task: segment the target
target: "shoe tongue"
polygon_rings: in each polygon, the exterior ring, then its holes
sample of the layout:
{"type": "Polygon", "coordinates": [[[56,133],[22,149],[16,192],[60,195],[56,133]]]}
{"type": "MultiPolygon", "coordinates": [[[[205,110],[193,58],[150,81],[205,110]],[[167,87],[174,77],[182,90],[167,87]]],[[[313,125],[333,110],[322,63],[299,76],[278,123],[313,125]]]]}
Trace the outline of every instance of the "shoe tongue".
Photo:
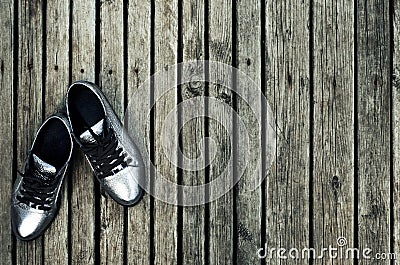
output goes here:
{"type": "MultiPolygon", "coordinates": [[[[80,140],[84,143],[92,143],[96,142],[96,141],[91,132],[89,131],[91,130],[87,130],[80,135],[80,140]]],[[[104,118],[97,123],[91,127],[92,131],[97,135],[99,135],[103,132],[104,128],[104,118]]]]}
{"type": "Polygon", "coordinates": [[[52,176],[56,174],[56,168],[52,165],[48,163],[47,163],[38,157],[37,155],[33,154],[32,157],[33,157],[34,173],[36,177],[43,179],[47,179],[52,176]]]}

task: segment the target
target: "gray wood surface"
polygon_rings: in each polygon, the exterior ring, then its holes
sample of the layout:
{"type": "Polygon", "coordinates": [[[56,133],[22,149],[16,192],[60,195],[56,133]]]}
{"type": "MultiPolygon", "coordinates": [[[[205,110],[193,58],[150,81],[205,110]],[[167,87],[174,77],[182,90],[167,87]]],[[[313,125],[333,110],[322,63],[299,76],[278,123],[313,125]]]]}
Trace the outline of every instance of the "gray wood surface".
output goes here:
{"type": "MultiPolygon", "coordinates": [[[[70,252],[72,264],[95,264],[95,214],[100,214],[95,212],[95,196],[94,177],[88,163],[80,150],[76,149],[72,166],[71,201],[71,214],[70,218],[71,226],[71,248],[70,252]]],[[[72,37],[72,45],[71,49],[72,59],[70,72],[73,80],[82,80],[95,81],[95,67],[96,59],[95,47],[96,26],[95,28],[96,9],[95,2],[74,1],[72,7],[72,19],[71,23],[72,37]]]]}
{"type": "MultiPolygon", "coordinates": [[[[17,110],[17,168],[23,171],[27,153],[29,150],[36,131],[44,118],[42,106],[42,76],[43,66],[42,62],[43,46],[43,36],[42,32],[43,20],[43,7],[41,3],[22,0],[18,2],[18,31],[19,35],[18,44],[18,96],[16,108],[17,110]]],[[[40,263],[43,257],[43,236],[33,241],[27,242],[16,241],[16,264],[36,264],[40,263]]]]}
{"type": "MultiPolygon", "coordinates": [[[[310,53],[309,46],[310,32],[309,23],[305,18],[309,17],[310,1],[265,1],[266,9],[265,17],[266,25],[265,43],[266,47],[265,61],[266,73],[266,92],[267,98],[271,103],[272,112],[276,119],[277,147],[277,155],[276,160],[271,169],[271,174],[267,176],[266,193],[266,241],[268,246],[276,248],[284,248],[289,249],[293,247],[303,248],[309,246],[310,200],[310,121],[310,72],[309,59],[310,53]]],[[[309,264],[307,259],[292,260],[294,259],[282,260],[275,258],[270,260],[270,264],[309,264]]]]}
{"type": "MultiPolygon", "coordinates": [[[[154,112],[154,163],[158,176],[173,182],[177,183],[178,178],[177,173],[177,168],[170,161],[164,150],[164,145],[168,146],[169,142],[163,141],[161,135],[167,114],[175,108],[177,103],[177,96],[176,79],[177,81],[176,69],[171,69],[168,67],[177,63],[178,41],[178,0],[172,1],[155,1],[154,14],[154,69],[155,73],[165,71],[172,71],[173,74],[162,80],[156,79],[154,82],[154,97],[155,101],[154,112]],[[166,93],[166,88],[173,88],[166,93]]],[[[177,213],[177,207],[155,199],[153,212],[154,216],[154,257],[152,257],[154,264],[176,264],[178,260],[177,252],[178,254],[177,213]]],[[[177,128],[167,136],[167,139],[178,138],[177,128]]],[[[162,192],[165,188],[156,184],[154,188],[156,193],[162,192]]],[[[176,113],[172,115],[171,123],[177,124],[177,116],[176,113]]],[[[172,198],[177,197],[176,192],[172,194],[172,198]]]]}
{"type": "MultiPolygon", "coordinates": [[[[391,135],[390,128],[390,58],[389,3],[385,1],[378,1],[358,2],[357,33],[357,43],[358,47],[357,60],[357,82],[358,144],[357,148],[358,154],[358,202],[358,246],[369,246],[375,252],[389,252],[391,235],[390,220],[391,211],[390,202],[390,165],[391,161],[390,152],[391,135]]],[[[367,260],[364,264],[378,264],[376,260],[367,260]]],[[[379,262],[379,264],[391,264],[389,260],[379,262]]]]}
{"type": "MultiPolygon", "coordinates": [[[[354,246],[354,225],[355,219],[353,214],[355,201],[354,194],[354,124],[355,120],[354,113],[355,92],[354,85],[354,70],[355,64],[353,59],[354,49],[354,6],[352,1],[339,1],[332,3],[327,3],[323,1],[317,1],[313,4],[314,12],[313,22],[314,26],[314,50],[313,55],[314,59],[314,97],[313,130],[314,134],[313,145],[314,162],[313,175],[313,186],[314,238],[313,242],[314,246],[331,245],[337,248],[337,240],[341,237],[347,238],[348,246],[354,246]]],[[[314,264],[324,264],[330,261],[328,257],[318,260],[314,264]]],[[[352,259],[343,259],[339,264],[354,264],[352,259]]]]}
{"type": "Polygon", "coordinates": [[[256,254],[254,256],[254,249],[258,249],[262,243],[261,234],[261,221],[262,212],[261,193],[262,185],[255,189],[250,188],[254,178],[258,179],[262,177],[261,163],[262,159],[261,145],[262,135],[262,124],[257,123],[257,116],[261,114],[261,100],[256,101],[253,111],[248,105],[255,95],[254,89],[262,90],[261,85],[261,5],[261,1],[237,1],[237,21],[232,23],[237,23],[237,43],[236,41],[237,52],[236,57],[238,69],[249,77],[254,82],[254,86],[239,78],[238,77],[237,84],[240,88],[245,88],[246,95],[237,96],[237,112],[245,126],[244,131],[241,131],[238,127],[234,129],[238,132],[237,147],[237,161],[236,176],[240,171],[240,167],[244,167],[244,173],[237,186],[236,205],[236,229],[235,233],[237,245],[237,262],[239,264],[256,264],[259,260],[256,254]],[[242,152],[246,145],[248,149],[255,151],[248,153],[242,152]],[[244,137],[244,134],[248,135],[248,139],[244,137]],[[248,144],[245,139],[249,140],[248,144]],[[251,211],[252,215],[248,215],[251,211]]]}
{"type": "MultiPolygon", "coordinates": [[[[256,251],[266,243],[269,248],[316,248],[336,246],[338,237],[346,238],[348,247],[371,248],[373,254],[394,252],[400,256],[399,206],[400,184],[400,130],[399,1],[332,1],[184,0],[30,1],[24,0],[14,1],[0,0],[0,144],[3,148],[0,154],[0,264],[397,264],[394,260],[385,260],[321,259],[259,259],[256,251]],[[14,237],[10,229],[9,200],[17,169],[22,170],[35,133],[44,119],[62,106],[69,82],[76,80],[86,80],[98,83],[122,120],[125,111],[146,112],[150,107],[150,100],[137,100],[133,95],[153,96],[157,100],[151,116],[141,118],[148,123],[143,134],[157,172],[170,181],[187,185],[198,185],[216,179],[225,168],[231,177],[225,184],[230,184],[244,165],[248,168],[235,188],[213,202],[195,207],[179,207],[165,203],[147,193],[136,207],[126,208],[119,206],[98,187],[88,164],[79,150],[74,150],[74,158],[64,187],[62,204],[57,218],[43,236],[31,242],[21,242],[14,237]],[[177,87],[178,71],[170,67],[179,62],[206,59],[217,61],[236,66],[259,86],[269,102],[276,125],[276,156],[263,184],[252,192],[247,189],[258,159],[266,159],[256,149],[257,140],[261,139],[260,130],[248,105],[228,89],[218,84],[188,83],[177,87]],[[195,165],[202,170],[192,171],[183,169],[172,161],[164,147],[171,147],[175,162],[212,155],[211,144],[201,145],[208,136],[216,142],[216,155],[208,168],[201,161],[195,165]],[[194,111],[198,116],[216,113],[216,119],[196,118],[168,132],[167,138],[179,139],[181,147],[160,139],[167,115],[173,117],[172,123],[178,125],[187,113],[194,111]],[[234,117],[235,111],[249,130],[252,152],[248,157],[237,151],[244,147],[245,139],[234,117]],[[179,103],[198,98],[208,105],[201,109],[186,107],[172,111],[179,103]],[[172,72],[171,79],[155,82],[153,86],[144,82],[155,72],[172,72]],[[229,107],[229,111],[223,111],[202,96],[208,96],[229,107]],[[167,85],[172,88],[168,93],[160,95],[167,85]]],[[[228,83],[235,80],[231,74],[218,69],[209,74],[228,83]]],[[[147,168],[146,178],[157,175],[147,168]]],[[[170,198],[178,198],[177,191],[171,191],[170,198]]],[[[156,186],[154,191],[161,192],[164,187],[156,186]]],[[[193,73],[205,66],[201,62],[193,73]]],[[[246,85],[239,79],[235,85],[246,85]]]]}
{"type": "MultiPolygon", "coordinates": [[[[130,2],[128,6],[127,37],[127,75],[127,103],[128,107],[127,111],[134,111],[138,112],[149,109],[150,102],[145,102],[141,105],[134,104],[136,101],[134,97],[135,93],[150,95],[150,86],[141,86],[150,76],[151,22],[151,1],[135,0],[130,2]]],[[[140,203],[134,207],[128,209],[128,213],[127,233],[126,237],[127,243],[126,249],[127,255],[127,264],[150,264],[151,257],[150,232],[151,228],[150,217],[150,195],[145,195],[140,203]]],[[[150,127],[143,133],[146,138],[146,145],[150,147],[150,127]]],[[[146,174],[149,180],[150,171],[147,167],[146,174]]]]}
{"type": "MultiPolygon", "coordinates": [[[[393,68],[392,85],[393,115],[391,115],[393,127],[393,164],[394,176],[400,176],[400,62],[400,1],[394,1],[394,15],[393,19],[394,31],[393,48],[394,52],[393,57],[393,68]]],[[[393,215],[395,222],[392,230],[394,242],[393,250],[398,254],[400,250],[400,226],[396,225],[396,220],[400,220],[400,180],[398,177],[394,177],[393,184],[393,202],[394,204],[393,215]]]]}
{"type": "MultiPolygon", "coordinates": [[[[214,201],[209,203],[209,222],[208,226],[209,246],[208,252],[210,264],[224,264],[233,258],[233,189],[221,197],[214,201]]],[[[221,62],[231,66],[232,62],[232,22],[232,3],[222,0],[208,1],[208,7],[209,31],[208,29],[209,60],[221,62]]],[[[208,119],[209,137],[216,142],[216,147],[214,161],[210,153],[210,182],[218,177],[226,170],[228,176],[232,176],[233,171],[232,164],[230,167],[228,162],[232,157],[232,121],[232,109],[226,112],[222,112],[220,108],[210,104],[208,108],[209,113],[214,113],[214,119],[208,119]],[[220,122],[224,120],[227,121],[224,127],[220,122]]],[[[232,107],[233,98],[232,93],[229,89],[219,85],[211,83],[209,86],[209,96],[215,98],[222,102],[219,104],[226,104],[232,107]]],[[[210,70],[210,76],[214,75],[216,80],[224,80],[228,85],[232,85],[232,74],[224,72],[222,69],[216,69],[214,74],[210,70]]],[[[224,185],[229,185],[232,180],[228,179],[224,185]]],[[[210,195],[212,197],[215,191],[211,188],[210,195]]]]}
{"type": "MultiPolygon", "coordinates": [[[[13,18],[14,6],[13,2],[0,2],[0,34],[3,38],[0,38],[0,92],[0,114],[0,144],[4,149],[0,154],[1,163],[0,168],[2,175],[0,179],[0,201],[7,202],[10,200],[10,192],[12,187],[13,175],[13,162],[16,155],[13,150],[14,143],[13,142],[13,98],[14,92],[13,73],[14,63],[13,59],[14,55],[13,45],[14,41],[14,22],[13,18]]],[[[0,223],[0,242],[2,242],[0,250],[0,264],[12,264],[12,233],[10,229],[10,224],[9,203],[1,203],[0,206],[0,217],[2,221],[0,223]]]]}
{"type": "MultiPolygon", "coordinates": [[[[182,170],[182,185],[200,185],[205,183],[205,161],[198,159],[205,156],[206,149],[204,145],[200,145],[205,135],[205,122],[202,116],[206,113],[204,109],[197,108],[190,104],[179,109],[183,120],[186,121],[183,117],[189,113],[193,114],[199,118],[188,121],[182,129],[181,134],[182,147],[181,145],[182,155],[186,158],[192,160],[196,160],[195,167],[200,170],[193,171],[187,170],[182,170]]],[[[182,26],[182,61],[185,62],[197,60],[204,60],[205,52],[205,16],[204,12],[205,8],[204,1],[198,0],[184,0],[182,4],[182,16],[181,20],[182,26]]],[[[182,208],[182,264],[205,264],[205,217],[205,205],[198,205],[200,206],[186,207],[182,208]]],[[[201,82],[183,83],[179,90],[183,102],[187,100],[196,100],[195,98],[204,96],[205,90],[205,84],[201,82]]],[[[205,78],[204,63],[198,63],[191,73],[185,72],[181,74],[186,76],[191,75],[205,78]]],[[[205,105],[205,99],[201,98],[201,102],[205,105]]]]}
{"type": "MultiPolygon", "coordinates": [[[[124,113],[124,57],[123,12],[123,0],[119,1],[107,1],[101,4],[100,9],[100,51],[101,55],[99,83],[102,88],[104,93],[109,100],[117,115],[122,118],[124,113]]],[[[100,204],[100,214],[100,225],[100,264],[123,264],[124,256],[124,208],[116,203],[105,193],[101,191],[100,204]]]]}
{"type": "MultiPolygon", "coordinates": [[[[45,108],[45,113],[46,117],[59,110],[64,103],[65,95],[69,81],[69,18],[70,6],[68,2],[62,1],[49,1],[47,7],[47,12],[46,23],[51,26],[46,28],[46,72],[44,96],[45,108]]],[[[68,264],[68,225],[68,211],[69,207],[68,196],[63,196],[60,208],[58,215],[46,234],[44,236],[44,259],[46,264],[56,263],[59,264],[68,264]]],[[[63,189],[67,195],[69,179],[71,175],[67,173],[63,189]]]]}

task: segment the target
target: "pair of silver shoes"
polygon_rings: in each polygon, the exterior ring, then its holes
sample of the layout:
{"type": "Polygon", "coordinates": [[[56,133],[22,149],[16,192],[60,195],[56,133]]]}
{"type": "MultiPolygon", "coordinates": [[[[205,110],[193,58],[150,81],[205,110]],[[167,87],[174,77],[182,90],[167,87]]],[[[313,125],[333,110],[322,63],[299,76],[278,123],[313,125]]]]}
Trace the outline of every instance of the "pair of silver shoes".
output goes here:
{"type": "Polygon", "coordinates": [[[128,135],[114,111],[102,92],[95,84],[83,81],[73,83],[69,88],[66,97],[66,114],[54,114],[45,120],[39,129],[36,135],[25,164],[24,173],[19,173],[13,189],[11,204],[11,224],[15,235],[22,240],[32,240],[43,234],[56,216],[60,202],[62,184],[72,155],[74,139],[88,160],[93,171],[101,186],[115,201],[124,206],[131,206],[137,203],[142,196],[142,190],[139,185],[140,179],[144,177],[144,164],[139,151],[134,143],[128,135]]]}

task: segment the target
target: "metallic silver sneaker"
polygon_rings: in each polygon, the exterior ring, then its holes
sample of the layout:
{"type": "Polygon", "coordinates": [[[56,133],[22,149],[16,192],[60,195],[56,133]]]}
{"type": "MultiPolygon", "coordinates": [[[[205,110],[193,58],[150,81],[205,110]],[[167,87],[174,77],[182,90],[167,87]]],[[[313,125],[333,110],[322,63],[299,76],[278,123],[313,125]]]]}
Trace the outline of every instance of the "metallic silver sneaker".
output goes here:
{"type": "Polygon", "coordinates": [[[73,136],[88,160],[95,175],[99,181],[102,188],[118,203],[124,206],[132,206],[139,201],[143,193],[139,183],[145,172],[143,160],[137,147],[129,136],[109,103],[99,88],[93,83],[83,81],[79,81],[72,84],[67,92],[66,105],[68,117],[72,128],[73,136]]]}
{"type": "Polygon", "coordinates": [[[25,164],[24,173],[19,173],[13,189],[11,204],[11,222],[14,233],[20,240],[32,240],[42,235],[54,219],[58,211],[60,205],[61,189],[65,174],[71,158],[73,147],[73,141],[68,121],[66,117],[61,114],[54,114],[47,119],[41,126],[36,134],[25,164]]]}

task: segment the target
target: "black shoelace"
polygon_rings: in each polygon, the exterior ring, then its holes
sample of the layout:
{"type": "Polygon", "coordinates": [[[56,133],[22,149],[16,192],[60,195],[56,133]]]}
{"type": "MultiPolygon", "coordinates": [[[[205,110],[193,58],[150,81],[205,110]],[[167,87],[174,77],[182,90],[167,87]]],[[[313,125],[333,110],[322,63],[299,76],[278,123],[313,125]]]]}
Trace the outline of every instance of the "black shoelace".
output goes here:
{"type": "Polygon", "coordinates": [[[116,138],[114,133],[106,128],[102,131],[102,136],[95,134],[91,128],[84,128],[89,130],[91,134],[94,138],[96,142],[90,143],[85,143],[81,148],[87,155],[95,170],[98,174],[98,178],[104,178],[112,175],[116,173],[115,168],[121,165],[124,169],[127,165],[124,159],[125,159],[122,148],[118,148],[118,142],[116,138]]]}
{"type": "Polygon", "coordinates": [[[18,171],[23,177],[21,185],[20,194],[16,197],[19,201],[33,208],[36,208],[42,210],[50,210],[51,197],[53,195],[57,185],[57,178],[55,177],[48,178],[41,176],[37,176],[38,172],[33,173],[29,168],[24,174],[18,171]]]}

